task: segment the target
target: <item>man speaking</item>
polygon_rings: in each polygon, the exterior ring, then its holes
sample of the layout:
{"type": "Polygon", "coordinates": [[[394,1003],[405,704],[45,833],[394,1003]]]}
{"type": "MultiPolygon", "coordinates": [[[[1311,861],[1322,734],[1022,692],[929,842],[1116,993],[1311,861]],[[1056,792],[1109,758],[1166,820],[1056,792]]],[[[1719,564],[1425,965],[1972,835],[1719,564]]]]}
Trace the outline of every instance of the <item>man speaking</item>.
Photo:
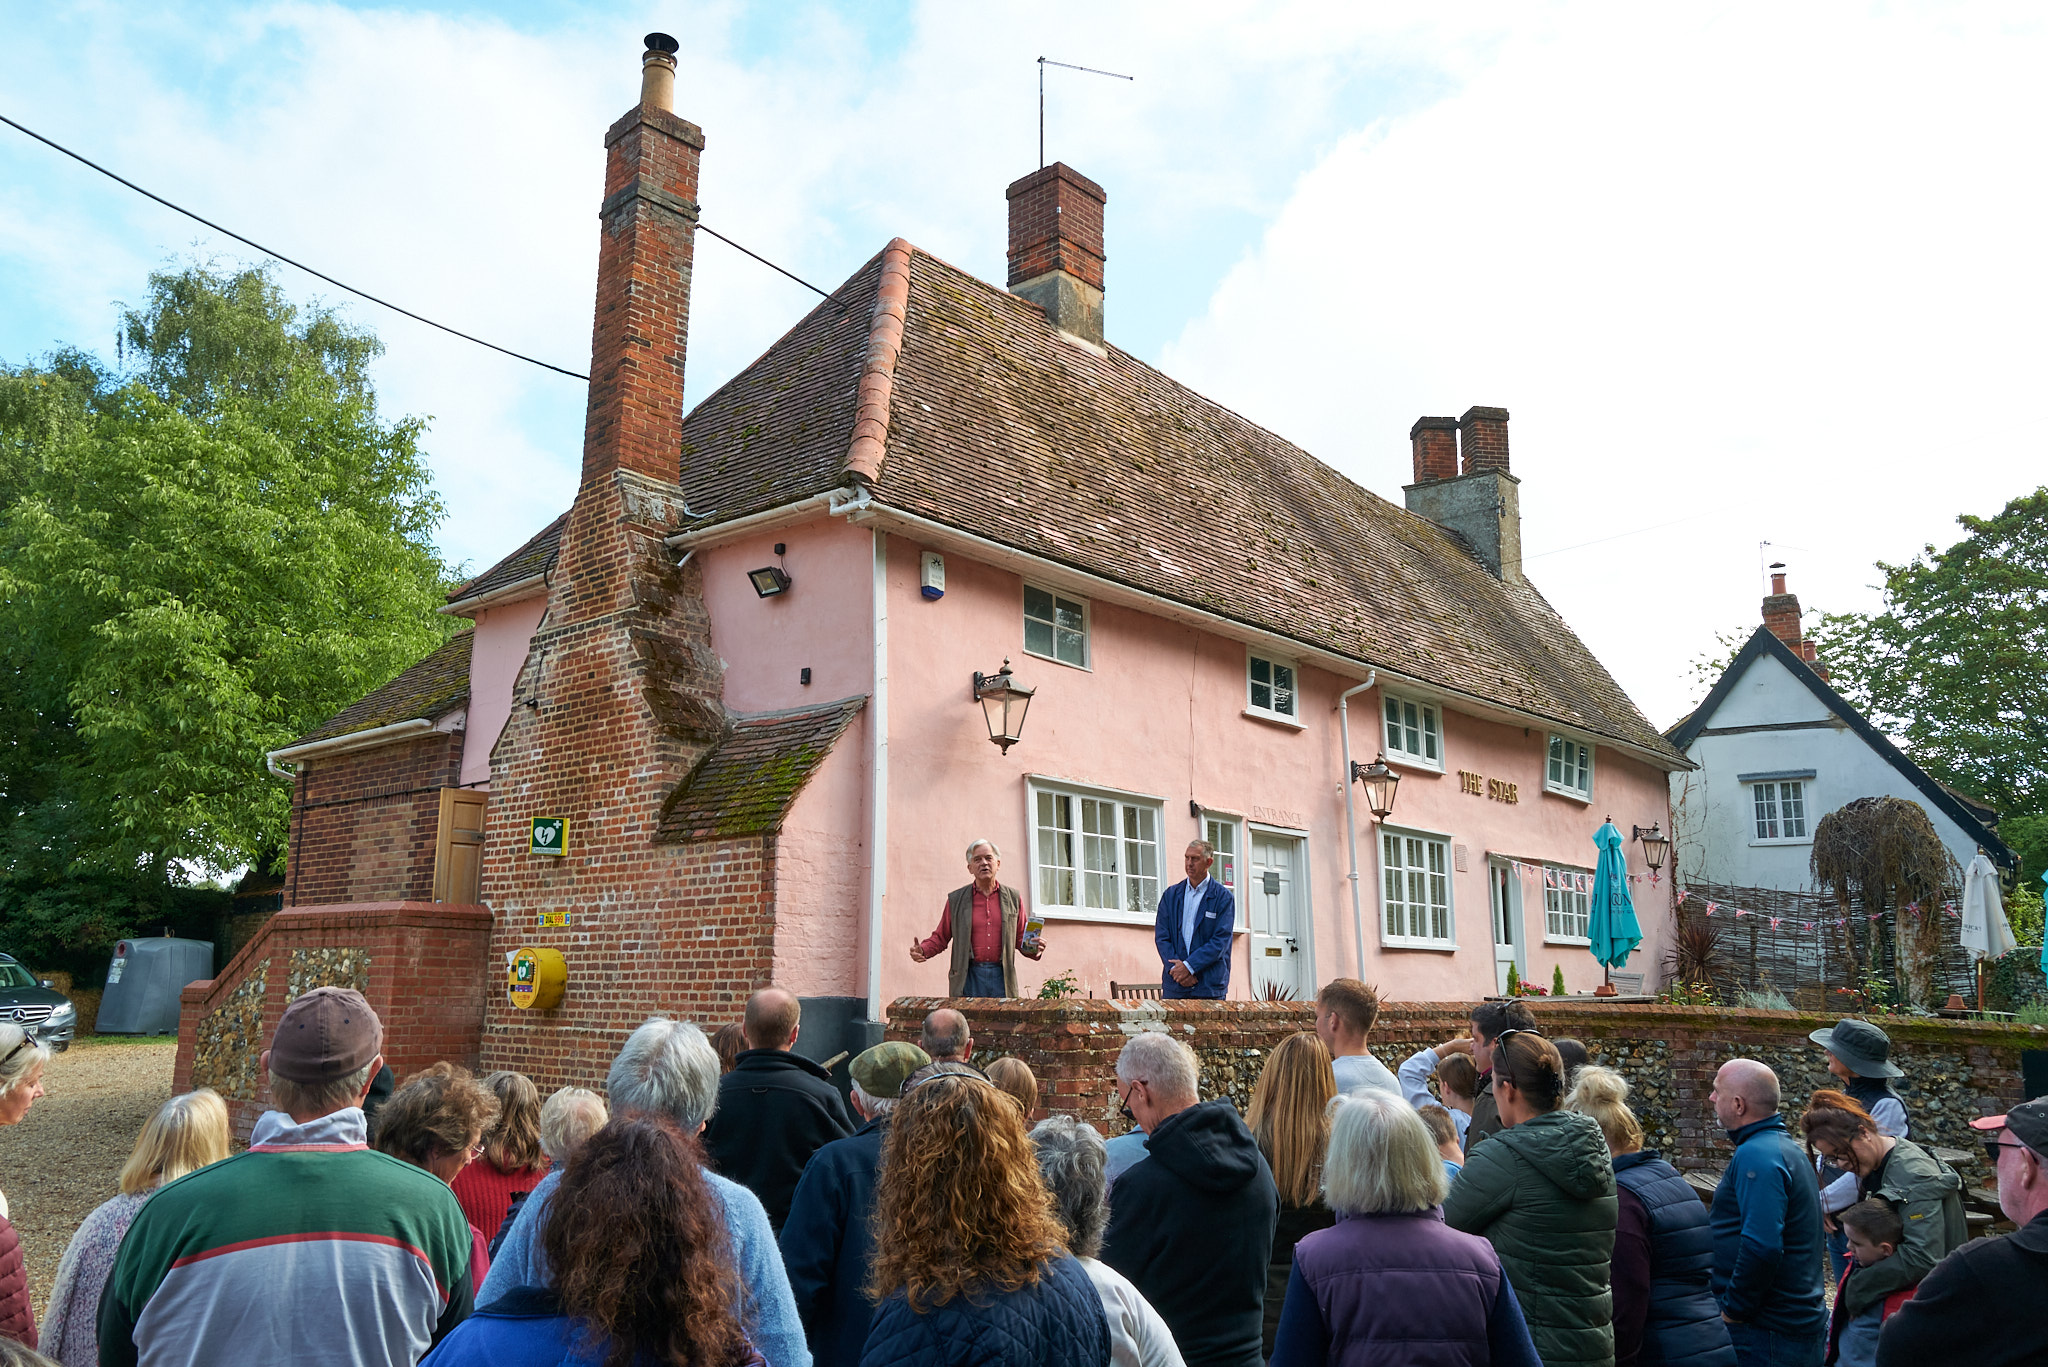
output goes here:
{"type": "Polygon", "coordinates": [[[1214,847],[1202,839],[1190,843],[1184,854],[1185,880],[1168,889],[1161,897],[1155,925],[1155,939],[1163,965],[1162,996],[1167,999],[1220,999],[1226,995],[1230,971],[1235,909],[1232,891],[1207,877],[1214,859],[1214,847]]]}
{"type": "Polygon", "coordinates": [[[927,939],[912,942],[910,957],[919,964],[950,948],[949,995],[955,997],[1018,997],[1015,954],[1020,952],[1034,960],[1045,952],[1042,938],[1027,933],[1020,897],[1015,889],[999,884],[996,877],[1001,855],[992,841],[978,838],[967,848],[967,868],[973,882],[949,894],[937,928],[927,939]]]}

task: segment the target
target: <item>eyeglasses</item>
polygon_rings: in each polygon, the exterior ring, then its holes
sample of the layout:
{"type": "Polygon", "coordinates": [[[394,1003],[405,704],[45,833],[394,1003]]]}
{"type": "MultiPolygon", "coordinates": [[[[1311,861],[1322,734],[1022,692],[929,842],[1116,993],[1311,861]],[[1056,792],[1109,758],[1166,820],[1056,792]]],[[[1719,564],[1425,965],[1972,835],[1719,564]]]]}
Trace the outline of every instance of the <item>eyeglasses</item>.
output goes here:
{"type": "Polygon", "coordinates": [[[1994,1139],[1985,1139],[1983,1144],[1990,1162],[1995,1166],[1999,1160],[1999,1149],[2004,1148],[2023,1150],[2029,1149],[2027,1145],[1994,1139]]]}
{"type": "Polygon", "coordinates": [[[468,1161],[474,1162],[482,1158],[486,1148],[485,1142],[480,1139],[467,1150],[468,1161]]]}
{"type": "Polygon", "coordinates": [[[1128,1091],[1119,1087],[1118,1093],[1120,1102],[1119,1111],[1122,1119],[1133,1125],[1137,1124],[1137,1118],[1130,1108],[1128,1102],[1129,1097],[1139,1085],[1147,1085],[1143,1079],[1134,1079],[1129,1085],[1128,1091]]]}

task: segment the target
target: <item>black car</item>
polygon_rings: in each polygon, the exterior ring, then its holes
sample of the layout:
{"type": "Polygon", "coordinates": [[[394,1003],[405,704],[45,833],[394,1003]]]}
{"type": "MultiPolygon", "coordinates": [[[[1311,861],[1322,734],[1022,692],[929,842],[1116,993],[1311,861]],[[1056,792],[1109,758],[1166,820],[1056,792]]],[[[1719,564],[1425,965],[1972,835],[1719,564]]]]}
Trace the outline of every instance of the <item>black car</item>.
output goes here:
{"type": "Polygon", "coordinates": [[[0,952],[0,1020],[17,1024],[35,1035],[38,1041],[59,1052],[67,1049],[75,1036],[77,1016],[75,1006],[67,997],[36,977],[13,957],[0,952]]]}

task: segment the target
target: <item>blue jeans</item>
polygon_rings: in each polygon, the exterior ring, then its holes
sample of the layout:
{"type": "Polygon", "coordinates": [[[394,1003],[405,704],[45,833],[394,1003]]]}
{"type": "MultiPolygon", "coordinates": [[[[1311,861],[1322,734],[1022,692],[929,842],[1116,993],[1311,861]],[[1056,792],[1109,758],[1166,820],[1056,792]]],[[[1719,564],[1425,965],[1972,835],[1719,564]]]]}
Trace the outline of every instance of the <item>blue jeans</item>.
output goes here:
{"type": "Polygon", "coordinates": [[[1826,1334],[1800,1335],[1772,1331],[1749,1324],[1728,1324],[1727,1328],[1735,1350],[1738,1367],[1821,1367],[1826,1347],[1826,1334]]]}
{"type": "Polygon", "coordinates": [[[970,962],[961,996],[965,997],[1002,998],[1006,995],[1003,967],[1000,963],[970,962]]]}
{"type": "Polygon", "coordinates": [[[1848,1243],[1845,1229],[1838,1226],[1834,1232],[1826,1234],[1827,1264],[1831,1279],[1830,1285],[1838,1286],[1848,1267],[1849,1259],[1848,1243]]]}

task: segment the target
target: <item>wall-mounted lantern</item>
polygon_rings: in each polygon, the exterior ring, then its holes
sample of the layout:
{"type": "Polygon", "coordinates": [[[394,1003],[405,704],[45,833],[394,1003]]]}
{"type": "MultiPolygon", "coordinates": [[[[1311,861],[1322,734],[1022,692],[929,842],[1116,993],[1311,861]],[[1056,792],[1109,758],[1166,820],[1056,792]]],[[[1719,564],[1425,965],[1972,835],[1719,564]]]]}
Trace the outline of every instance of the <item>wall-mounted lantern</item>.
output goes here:
{"type": "Polygon", "coordinates": [[[1661,833],[1660,824],[1653,824],[1651,828],[1633,827],[1633,838],[1641,842],[1646,867],[1654,874],[1660,870],[1667,857],[1671,841],[1661,833]]]}
{"type": "MultiPolygon", "coordinates": [[[[794,582],[783,566],[779,564],[749,571],[748,577],[758,597],[765,599],[786,593],[794,582]]],[[[776,543],[774,550],[779,560],[785,553],[786,543],[776,543]]]]}
{"type": "Polygon", "coordinates": [[[1017,686],[1012,677],[1007,657],[1000,670],[990,676],[974,671],[972,681],[972,696],[983,708],[990,738],[1005,755],[1009,747],[1019,741],[1027,712],[1035,690],[1017,686]]]}
{"type": "Polygon", "coordinates": [[[1370,765],[1353,761],[1351,777],[1364,786],[1368,806],[1376,820],[1383,822],[1393,809],[1400,775],[1388,765],[1382,752],[1370,765]]]}

